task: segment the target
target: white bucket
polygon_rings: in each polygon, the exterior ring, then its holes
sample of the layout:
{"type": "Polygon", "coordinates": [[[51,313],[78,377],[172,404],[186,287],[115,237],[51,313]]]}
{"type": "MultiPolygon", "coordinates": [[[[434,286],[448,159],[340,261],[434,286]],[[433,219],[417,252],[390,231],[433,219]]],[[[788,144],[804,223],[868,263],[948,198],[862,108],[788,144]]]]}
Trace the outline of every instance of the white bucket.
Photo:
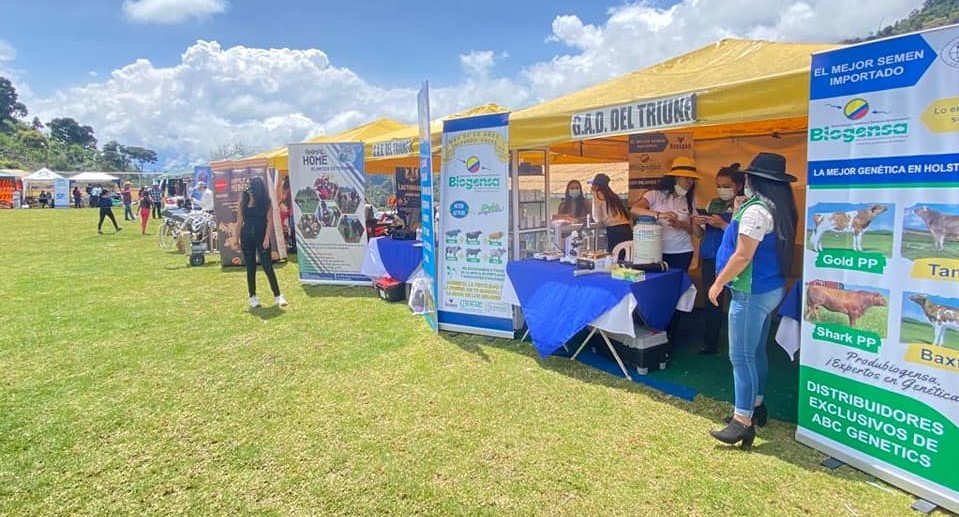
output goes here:
{"type": "Polygon", "coordinates": [[[635,264],[646,264],[662,262],[662,236],[663,230],[653,217],[646,216],[641,216],[633,228],[633,245],[632,262],[635,264]]]}

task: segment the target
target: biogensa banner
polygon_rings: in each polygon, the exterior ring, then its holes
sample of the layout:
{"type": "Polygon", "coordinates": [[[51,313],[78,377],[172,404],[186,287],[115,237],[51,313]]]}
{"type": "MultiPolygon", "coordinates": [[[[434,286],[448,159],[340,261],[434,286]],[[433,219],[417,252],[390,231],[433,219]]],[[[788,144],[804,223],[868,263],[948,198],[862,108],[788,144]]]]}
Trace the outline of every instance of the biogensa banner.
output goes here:
{"type": "Polygon", "coordinates": [[[509,154],[508,147],[508,114],[496,114],[448,121],[444,123],[442,154],[442,210],[440,214],[438,292],[440,328],[503,337],[513,337],[512,306],[503,302],[501,294],[506,275],[509,214],[503,210],[488,210],[494,206],[508,206],[509,196],[508,181],[509,154]]]}
{"type": "Polygon", "coordinates": [[[959,96],[959,28],[952,27],[858,45],[813,56],[808,143],[808,182],[804,255],[804,297],[797,439],[952,511],[959,511],[959,226],[959,96]]]}

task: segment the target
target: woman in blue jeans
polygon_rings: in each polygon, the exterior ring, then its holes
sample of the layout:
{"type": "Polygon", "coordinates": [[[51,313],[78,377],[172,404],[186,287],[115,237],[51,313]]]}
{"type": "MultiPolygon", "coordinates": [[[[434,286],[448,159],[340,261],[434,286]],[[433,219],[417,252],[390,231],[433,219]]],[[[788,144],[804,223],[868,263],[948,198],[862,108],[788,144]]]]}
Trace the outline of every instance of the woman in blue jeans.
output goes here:
{"type": "Polygon", "coordinates": [[[727,444],[741,443],[744,450],[750,448],[755,438],[755,425],[765,426],[767,416],[764,394],[768,373],[766,347],[773,312],[784,296],[785,279],[791,268],[798,217],[790,184],[797,178],[786,173],[786,157],[772,153],[759,153],[745,170],[746,176],[745,193],[747,198],[738,208],[725,232],[716,257],[719,273],[708,294],[710,302],[717,306],[724,288],[728,286],[732,293],[728,318],[730,358],[733,367],[735,408],[726,428],[709,432],[713,437],[727,444]]]}

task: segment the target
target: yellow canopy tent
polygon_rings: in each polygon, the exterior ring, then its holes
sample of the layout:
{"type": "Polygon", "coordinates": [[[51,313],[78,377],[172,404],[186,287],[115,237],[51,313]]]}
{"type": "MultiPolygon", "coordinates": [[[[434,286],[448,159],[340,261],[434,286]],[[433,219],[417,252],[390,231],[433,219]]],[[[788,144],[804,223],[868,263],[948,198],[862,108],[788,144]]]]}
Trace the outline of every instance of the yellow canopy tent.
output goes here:
{"type": "MultiPolygon", "coordinates": [[[[418,167],[420,147],[419,142],[419,124],[412,124],[387,133],[382,134],[376,137],[363,140],[365,144],[365,165],[368,173],[393,173],[397,167],[418,167]]],[[[431,137],[431,145],[433,149],[438,149],[441,144],[443,121],[473,116],[506,112],[510,110],[494,103],[488,103],[432,121],[430,125],[431,137]]],[[[434,160],[434,164],[438,164],[438,160],[434,160]]]]}
{"type": "MultiPolygon", "coordinates": [[[[405,127],[402,123],[386,117],[382,117],[370,122],[355,127],[333,135],[325,135],[308,138],[303,142],[310,143],[345,142],[364,141],[382,134],[392,132],[405,127]]],[[[251,163],[261,164],[265,161],[267,167],[283,171],[288,170],[288,149],[286,145],[239,160],[233,166],[242,166],[251,163]]]]}
{"type": "Polygon", "coordinates": [[[713,44],[627,75],[512,113],[510,120],[510,147],[514,149],[542,148],[547,146],[554,152],[592,158],[625,160],[627,136],[623,135],[575,141],[570,129],[573,115],[605,107],[688,93],[697,93],[696,120],[683,129],[692,131],[696,140],[740,136],[782,134],[806,130],[806,124],[811,54],[836,47],[832,44],[809,44],[730,39],[723,39],[713,44]]]}

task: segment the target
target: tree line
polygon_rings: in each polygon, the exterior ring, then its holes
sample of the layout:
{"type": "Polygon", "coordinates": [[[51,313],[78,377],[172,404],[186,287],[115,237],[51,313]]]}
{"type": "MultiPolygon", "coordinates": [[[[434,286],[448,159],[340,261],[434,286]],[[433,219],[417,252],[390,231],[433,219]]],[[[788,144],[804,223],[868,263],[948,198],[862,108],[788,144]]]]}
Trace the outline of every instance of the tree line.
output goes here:
{"type": "Polygon", "coordinates": [[[81,124],[71,117],[54,118],[44,124],[36,115],[28,122],[29,109],[22,103],[12,82],[7,77],[0,77],[0,168],[34,170],[44,167],[59,171],[85,171],[92,170],[114,172],[127,172],[142,171],[145,165],[157,162],[157,153],[153,150],[142,146],[122,145],[113,139],[99,147],[93,127],[81,124]]]}

